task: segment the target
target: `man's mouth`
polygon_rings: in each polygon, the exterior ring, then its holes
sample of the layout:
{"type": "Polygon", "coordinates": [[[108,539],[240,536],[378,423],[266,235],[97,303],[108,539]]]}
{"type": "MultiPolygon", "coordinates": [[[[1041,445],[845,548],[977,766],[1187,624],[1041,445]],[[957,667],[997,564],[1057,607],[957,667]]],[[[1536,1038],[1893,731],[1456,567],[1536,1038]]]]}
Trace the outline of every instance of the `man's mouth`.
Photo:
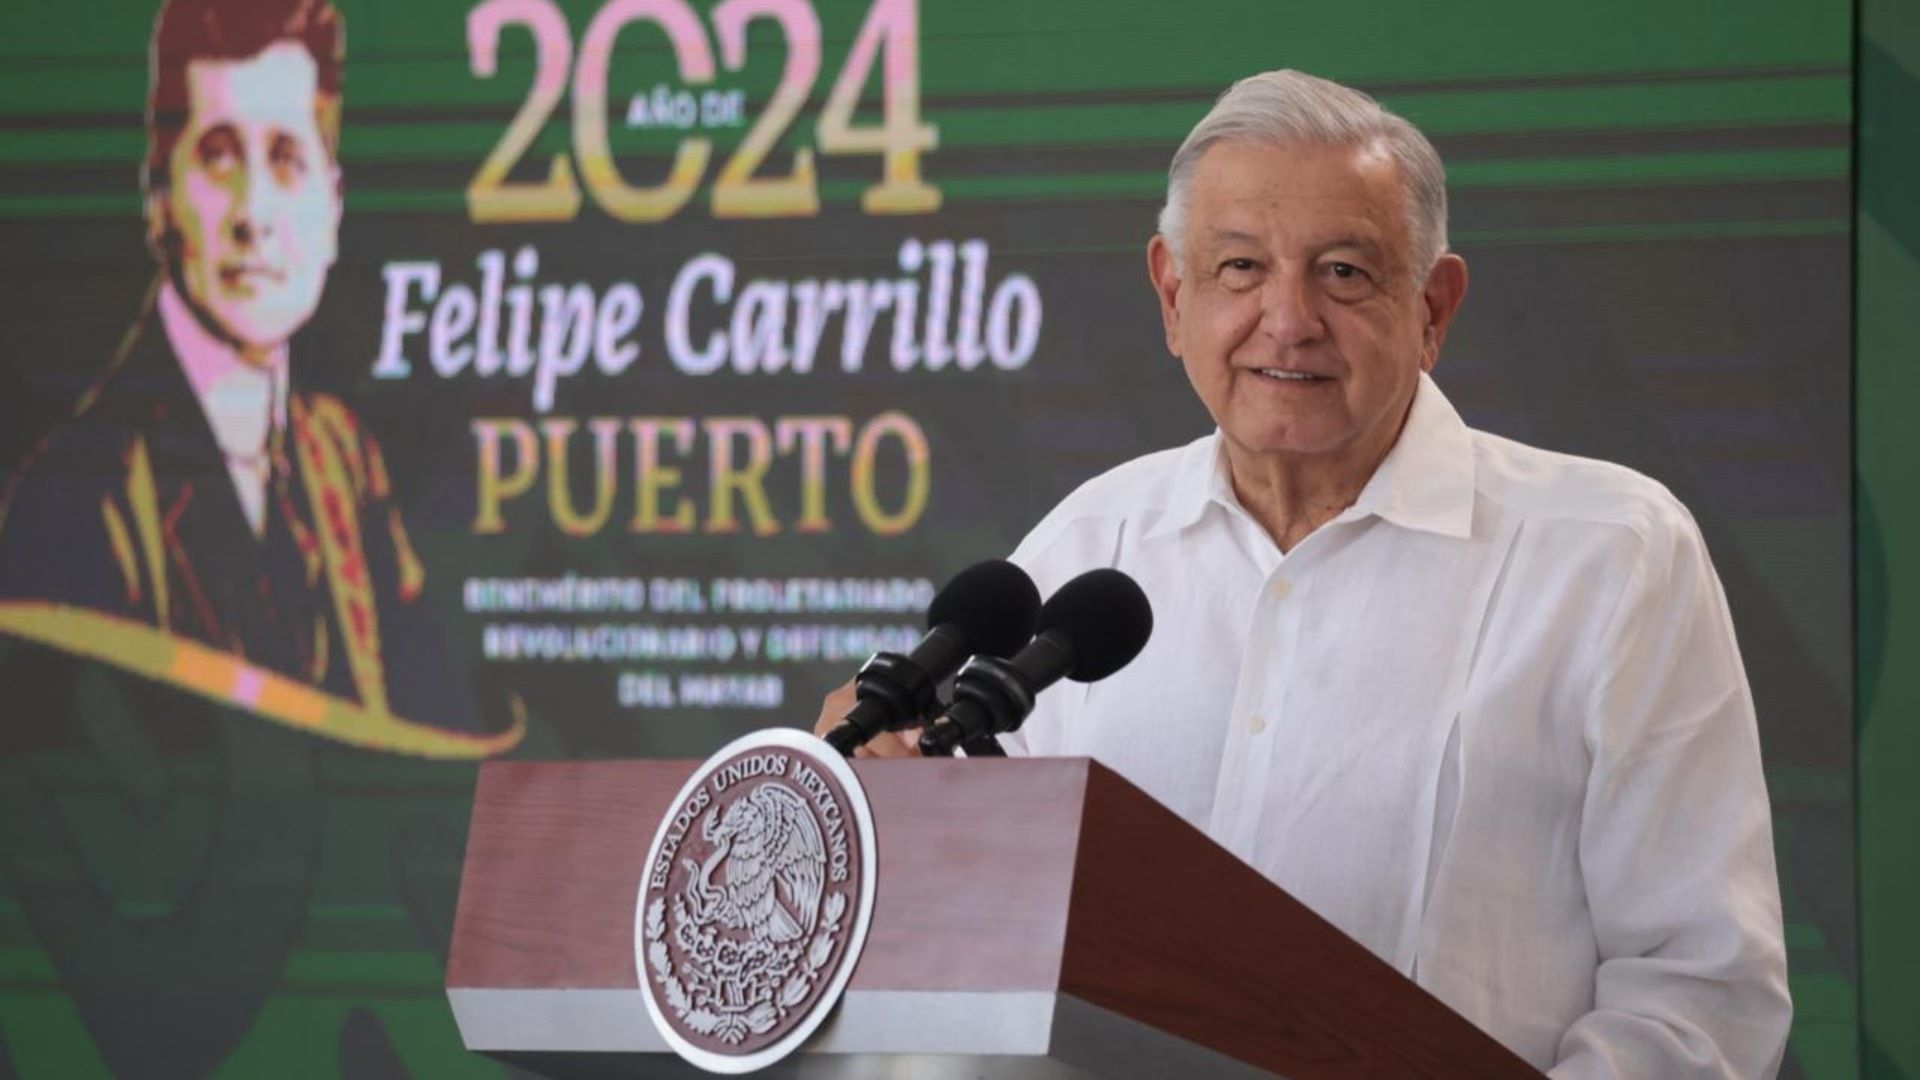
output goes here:
{"type": "Polygon", "coordinates": [[[230,287],[251,287],[263,284],[278,283],[284,277],[277,269],[261,264],[229,264],[219,268],[219,276],[223,285],[230,287]]]}
{"type": "Polygon", "coordinates": [[[1272,368],[1259,368],[1254,370],[1261,376],[1278,381],[1307,383],[1314,382],[1328,381],[1331,377],[1312,373],[1272,368]]]}

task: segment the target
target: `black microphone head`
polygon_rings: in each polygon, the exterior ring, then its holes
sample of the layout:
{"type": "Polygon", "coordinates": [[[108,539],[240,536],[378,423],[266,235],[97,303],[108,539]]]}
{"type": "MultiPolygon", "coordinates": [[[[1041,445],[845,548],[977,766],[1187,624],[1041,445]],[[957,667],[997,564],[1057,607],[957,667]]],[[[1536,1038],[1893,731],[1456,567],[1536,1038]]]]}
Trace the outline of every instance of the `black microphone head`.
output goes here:
{"type": "Polygon", "coordinates": [[[930,629],[948,624],[956,626],[964,633],[968,651],[1006,658],[1031,640],[1042,606],[1037,588],[1024,570],[1006,560],[988,560],[971,565],[951,579],[934,598],[928,609],[927,624],[930,629]]]}
{"type": "Polygon", "coordinates": [[[1103,568],[1082,573],[1061,587],[1042,607],[1036,632],[1043,634],[1054,631],[1072,645],[1075,663],[1065,677],[1088,683],[1104,678],[1128,664],[1146,644],[1154,625],[1151,607],[1143,591],[1131,577],[1117,569],[1103,568]]]}

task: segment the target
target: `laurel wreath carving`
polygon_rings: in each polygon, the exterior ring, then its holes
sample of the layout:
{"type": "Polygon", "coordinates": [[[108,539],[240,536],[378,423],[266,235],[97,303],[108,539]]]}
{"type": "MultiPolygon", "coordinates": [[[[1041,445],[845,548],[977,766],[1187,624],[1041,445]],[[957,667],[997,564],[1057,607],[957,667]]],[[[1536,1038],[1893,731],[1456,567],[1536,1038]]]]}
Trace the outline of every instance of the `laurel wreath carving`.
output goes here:
{"type": "Polygon", "coordinates": [[[664,898],[653,898],[645,912],[646,957],[650,971],[672,1011],[694,1032],[734,1045],[769,1031],[811,995],[832,955],[849,905],[846,892],[831,892],[822,897],[821,915],[815,933],[807,942],[778,946],[762,941],[736,942],[722,938],[692,917],[681,897],[675,897],[670,913],[664,898]],[[674,963],[666,942],[670,931],[686,957],[680,966],[674,963]]]}
{"type": "Polygon", "coordinates": [[[819,929],[807,949],[804,968],[792,974],[783,987],[779,999],[779,1015],[783,1018],[789,1010],[806,999],[821,970],[831,957],[834,943],[847,905],[846,893],[834,892],[824,896],[819,929]]]}

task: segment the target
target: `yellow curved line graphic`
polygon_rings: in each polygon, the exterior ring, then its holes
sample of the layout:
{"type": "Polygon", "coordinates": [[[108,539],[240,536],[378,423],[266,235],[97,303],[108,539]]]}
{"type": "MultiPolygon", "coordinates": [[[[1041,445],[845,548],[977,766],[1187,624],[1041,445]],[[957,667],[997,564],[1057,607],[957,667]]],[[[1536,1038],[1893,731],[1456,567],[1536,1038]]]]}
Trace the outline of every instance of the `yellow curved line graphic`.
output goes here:
{"type": "Polygon", "coordinates": [[[442,729],[364,707],[202,643],[170,634],[149,625],[85,608],[35,601],[0,602],[0,632],[120,668],[254,713],[285,726],[355,746],[438,759],[476,759],[497,755],[519,744],[525,733],[525,710],[515,698],[511,727],[495,734],[472,734],[442,729]]]}

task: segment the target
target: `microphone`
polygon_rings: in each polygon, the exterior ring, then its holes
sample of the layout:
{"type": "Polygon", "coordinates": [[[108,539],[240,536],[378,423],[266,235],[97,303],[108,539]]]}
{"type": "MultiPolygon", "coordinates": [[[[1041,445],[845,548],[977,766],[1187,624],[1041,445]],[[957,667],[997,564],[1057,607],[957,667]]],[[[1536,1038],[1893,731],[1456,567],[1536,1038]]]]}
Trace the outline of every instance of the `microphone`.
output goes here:
{"type": "Polygon", "coordinates": [[[970,654],[1007,655],[1031,638],[1041,607],[1039,593],[1026,572],[1005,560],[989,560],[972,565],[952,578],[933,599],[927,613],[928,632],[907,655],[884,652],[873,655],[856,675],[856,704],[825,737],[825,741],[846,756],[878,734],[927,723],[941,711],[936,685],[952,676],[970,654]]]}
{"type": "Polygon", "coordinates": [[[1018,728],[1032,710],[1039,692],[1063,677],[1083,682],[1098,681],[1125,666],[1140,652],[1152,632],[1152,611],[1145,594],[1127,574],[1104,567],[1084,573],[1068,582],[1041,608],[1036,638],[1010,659],[976,655],[957,675],[951,709],[923,733],[918,746],[924,756],[950,756],[957,746],[1018,728]]]}

